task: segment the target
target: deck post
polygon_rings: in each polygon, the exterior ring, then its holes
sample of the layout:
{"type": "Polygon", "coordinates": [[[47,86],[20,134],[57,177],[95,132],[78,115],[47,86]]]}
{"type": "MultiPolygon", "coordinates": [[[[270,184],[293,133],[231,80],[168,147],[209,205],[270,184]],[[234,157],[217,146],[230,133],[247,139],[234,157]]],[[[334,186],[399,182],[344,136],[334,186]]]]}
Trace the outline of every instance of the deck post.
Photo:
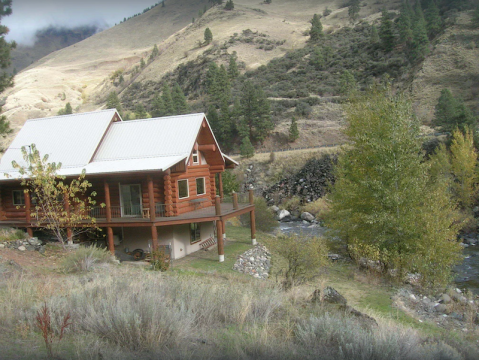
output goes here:
{"type": "Polygon", "coordinates": [[[104,179],[104,186],[105,196],[106,214],[106,220],[107,222],[111,222],[111,205],[110,196],[109,185],[106,179],[104,179]]]}
{"type": "Polygon", "coordinates": [[[225,220],[222,220],[222,235],[223,241],[226,241],[226,224],[225,220]]]}
{"type": "Polygon", "coordinates": [[[154,225],[153,224],[151,228],[152,238],[152,245],[153,251],[157,251],[158,249],[158,238],[157,227],[154,225]]]}
{"type": "Polygon", "coordinates": [[[224,197],[223,188],[222,177],[222,173],[220,172],[218,173],[219,187],[219,192],[221,201],[223,201],[224,197]]]}
{"type": "Polygon", "coordinates": [[[25,205],[26,221],[29,225],[31,221],[31,203],[30,194],[29,192],[25,192],[24,195],[25,205]]]}
{"type": "Polygon", "coordinates": [[[233,199],[233,209],[236,210],[238,209],[238,197],[237,193],[233,191],[232,195],[233,199]]]}
{"type": "MultiPolygon", "coordinates": [[[[68,194],[64,194],[63,200],[64,202],[64,208],[67,214],[67,218],[69,222],[70,220],[70,204],[68,196],[68,194]]],[[[73,245],[72,231],[71,227],[67,227],[67,241],[68,245],[73,245]]]]}
{"type": "Polygon", "coordinates": [[[171,177],[171,173],[169,168],[165,173],[164,178],[164,188],[165,208],[165,216],[168,217],[173,215],[173,209],[172,207],[173,203],[172,196],[171,177]]]}
{"type": "Polygon", "coordinates": [[[256,245],[257,243],[255,234],[256,230],[255,223],[255,211],[253,210],[251,210],[250,215],[251,237],[252,241],[252,245],[256,245]]]}
{"type": "Polygon", "coordinates": [[[111,227],[107,227],[107,233],[108,247],[112,255],[116,255],[115,254],[114,244],[113,231],[111,227]]]}
{"type": "MultiPolygon", "coordinates": [[[[224,240],[223,235],[224,233],[222,228],[223,222],[221,219],[217,219],[219,220],[216,220],[217,232],[217,243],[219,259],[219,262],[224,262],[224,240]]],[[[215,199],[215,206],[216,214],[217,216],[221,216],[221,207],[220,196],[216,196],[215,199]]]]}
{"type": "Polygon", "coordinates": [[[150,219],[153,223],[156,219],[156,211],[154,195],[154,187],[153,180],[150,174],[147,176],[148,186],[149,205],[150,219]]]}
{"type": "Polygon", "coordinates": [[[29,237],[33,237],[33,229],[29,227],[27,228],[27,232],[29,236],[29,237]]]}
{"type": "Polygon", "coordinates": [[[249,201],[250,205],[254,205],[254,190],[255,189],[251,188],[248,190],[249,194],[249,201]]]}

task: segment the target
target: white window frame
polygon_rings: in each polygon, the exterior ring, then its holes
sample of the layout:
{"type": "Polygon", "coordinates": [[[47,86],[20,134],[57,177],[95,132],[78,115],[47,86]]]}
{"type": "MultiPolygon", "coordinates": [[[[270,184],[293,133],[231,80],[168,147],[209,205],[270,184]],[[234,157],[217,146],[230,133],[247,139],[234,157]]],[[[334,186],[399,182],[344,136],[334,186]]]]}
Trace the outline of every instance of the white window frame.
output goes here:
{"type": "Polygon", "coordinates": [[[207,194],[206,193],[206,182],[205,177],[200,177],[195,179],[196,191],[198,196],[203,195],[207,194]],[[198,194],[198,186],[197,181],[198,179],[202,179],[203,180],[203,184],[204,192],[200,194],[199,192],[198,194]]]}
{"type": "Polygon", "coordinates": [[[198,150],[193,150],[192,155],[192,160],[193,164],[199,164],[200,162],[200,154],[198,150]],[[195,158],[196,156],[196,160],[195,162],[195,158]]]}
{"type": "Polygon", "coordinates": [[[181,180],[177,180],[178,196],[179,199],[184,199],[189,198],[189,183],[188,179],[179,179],[181,180]],[[187,196],[185,197],[180,197],[180,191],[179,182],[181,181],[186,181],[187,187],[187,196]]]}
{"type": "Polygon", "coordinates": [[[25,206],[25,195],[24,190],[12,190],[12,202],[14,206],[25,206]],[[23,203],[15,203],[15,192],[21,192],[19,193],[23,194],[23,203]]]}

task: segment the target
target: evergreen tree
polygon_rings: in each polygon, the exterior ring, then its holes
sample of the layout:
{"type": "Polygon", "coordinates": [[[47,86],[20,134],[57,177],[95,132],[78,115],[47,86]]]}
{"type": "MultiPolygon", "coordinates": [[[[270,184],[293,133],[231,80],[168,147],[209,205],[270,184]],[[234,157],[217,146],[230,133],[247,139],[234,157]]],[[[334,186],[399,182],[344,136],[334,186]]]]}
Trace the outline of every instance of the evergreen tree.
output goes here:
{"type": "Polygon", "coordinates": [[[289,134],[288,138],[289,142],[293,142],[297,140],[299,137],[299,132],[297,122],[295,117],[293,116],[289,130],[289,134]]]}
{"type": "Polygon", "coordinates": [[[73,112],[73,110],[71,105],[70,102],[68,102],[65,107],[65,113],[66,115],[74,113],[73,112]]]}
{"type": "Polygon", "coordinates": [[[240,148],[240,154],[242,158],[250,158],[254,156],[254,148],[248,136],[244,136],[246,137],[243,137],[242,142],[240,148]]]}
{"type": "Polygon", "coordinates": [[[137,119],[143,119],[147,117],[147,113],[143,105],[144,104],[137,104],[135,107],[135,111],[134,111],[136,120],[137,119]]]}
{"type": "Polygon", "coordinates": [[[115,91],[111,91],[107,99],[106,106],[107,109],[116,109],[120,116],[123,117],[122,106],[119,98],[116,92],[115,91]]]}
{"type": "Polygon", "coordinates": [[[234,5],[233,0],[228,0],[225,5],[224,9],[227,10],[232,10],[234,9],[234,5]]]}
{"type": "Polygon", "coordinates": [[[145,62],[143,58],[141,58],[140,63],[140,68],[142,69],[146,66],[145,62]]]}
{"type": "Polygon", "coordinates": [[[359,18],[360,6],[360,0],[350,0],[348,9],[348,13],[351,24],[354,24],[357,20],[359,18]]]}
{"type": "Polygon", "coordinates": [[[232,81],[236,79],[239,75],[239,72],[238,67],[236,61],[236,56],[231,54],[229,62],[228,71],[229,79],[232,81]]]}
{"type": "Polygon", "coordinates": [[[160,117],[165,115],[166,111],[165,112],[165,107],[161,96],[159,94],[157,95],[156,95],[152,102],[151,113],[152,117],[160,117]]]}
{"type": "Polygon", "coordinates": [[[408,0],[403,0],[401,6],[400,14],[398,20],[398,24],[399,36],[402,43],[409,44],[412,40],[413,35],[412,28],[412,21],[413,13],[408,0]]]}
{"type": "Polygon", "coordinates": [[[274,126],[271,120],[270,111],[270,106],[269,101],[266,97],[262,89],[253,85],[250,81],[247,81],[243,88],[241,100],[242,118],[239,129],[241,137],[246,137],[251,140],[262,142],[274,126]]]}
{"type": "Polygon", "coordinates": [[[316,70],[321,70],[325,65],[325,60],[323,54],[322,48],[318,46],[316,46],[312,52],[310,56],[310,62],[309,60],[310,65],[314,66],[316,70]]]}
{"type": "Polygon", "coordinates": [[[214,96],[215,93],[216,95],[217,89],[216,89],[219,70],[219,69],[216,63],[212,61],[209,64],[208,70],[206,75],[206,79],[205,83],[207,92],[210,96],[214,96]]]}
{"type": "Polygon", "coordinates": [[[437,103],[435,110],[435,117],[433,120],[433,125],[441,128],[441,131],[445,132],[451,135],[456,128],[464,133],[467,128],[475,129],[477,122],[472,113],[465,105],[464,102],[454,98],[451,92],[447,89],[443,89],[437,103]]]}
{"type": "Polygon", "coordinates": [[[174,104],[173,102],[170,88],[166,82],[163,86],[162,94],[161,96],[163,103],[165,111],[165,115],[175,115],[175,109],[174,104]]]}
{"type": "Polygon", "coordinates": [[[207,117],[214,134],[215,134],[219,133],[220,129],[220,122],[218,113],[215,106],[211,105],[210,105],[207,112],[207,117]]]}
{"type": "Polygon", "coordinates": [[[310,24],[312,24],[310,32],[310,40],[313,41],[317,41],[321,38],[323,37],[323,27],[320,20],[319,16],[316,14],[314,14],[310,24]]]}
{"type": "Polygon", "coordinates": [[[230,98],[231,89],[231,85],[229,79],[228,73],[225,66],[222,64],[219,69],[217,79],[217,91],[215,95],[215,101],[218,107],[223,101],[229,102],[230,98]]]}
{"type": "Polygon", "coordinates": [[[425,18],[427,25],[427,31],[429,38],[433,38],[440,33],[443,27],[442,20],[437,6],[435,0],[429,0],[427,7],[425,10],[425,18]]]}
{"type": "Polygon", "coordinates": [[[371,30],[371,43],[374,44],[378,44],[380,40],[379,35],[377,29],[375,25],[372,25],[371,30]]]}
{"type": "Polygon", "coordinates": [[[204,32],[204,37],[205,43],[206,45],[210,44],[213,39],[213,35],[210,29],[208,28],[206,28],[204,32]]]}
{"type": "Polygon", "coordinates": [[[176,83],[173,89],[172,96],[173,108],[174,106],[175,111],[175,115],[177,115],[186,114],[188,111],[188,107],[185,96],[178,83],[176,83]]]}
{"type": "Polygon", "coordinates": [[[411,61],[416,61],[420,60],[426,56],[429,51],[429,41],[427,33],[427,26],[422,10],[419,0],[415,7],[415,14],[413,28],[413,37],[412,42],[410,46],[410,51],[409,55],[411,61]]]}
{"type": "Polygon", "coordinates": [[[153,48],[152,53],[151,52],[149,60],[150,62],[159,55],[159,50],[157,44],[155,44],[153,48]]]}
{"type": "Polygon", "coordinates": [[[387,52],[392,51],[395,45],[395,39],[393,31],[393,26],[389,12],[384,9],[382,12],[381,23],[380,27],[379,36],[381,40],[383,49],[387,52]]]}
{"type": "Polygon", "coordinates": [[[429,177],[430,162],[424,162],[418,138],[420,125],[408,101],[401,95],[393,96],[389,90],[385,92],[375,89],[363,99],[359,99],[348,106],[345,133],[349,140],[348,147],[340,154],[336,168],[336,180],[330,196],[330,213],[327,219],[327,226],[337,231],[341,238],[347,241],[350,254],[355,258],[365,257],[372,260],[379,260],[388,269],[397,269],[400,275],[413,271],[421,274],[421,280],[426,287],[444,284],[449,280],[451,268],[460,258],[460,250],[456,240],[458,229],[454,207],[445,182],[429,177]]]}
{"type": "Polygon", "coordinates": [[[353,92],[356,90],[357,84],[354,75],[347,70],[344,70],[340,78],[340,86],[339,93],[344,96],[348,96],[353,92]]]}

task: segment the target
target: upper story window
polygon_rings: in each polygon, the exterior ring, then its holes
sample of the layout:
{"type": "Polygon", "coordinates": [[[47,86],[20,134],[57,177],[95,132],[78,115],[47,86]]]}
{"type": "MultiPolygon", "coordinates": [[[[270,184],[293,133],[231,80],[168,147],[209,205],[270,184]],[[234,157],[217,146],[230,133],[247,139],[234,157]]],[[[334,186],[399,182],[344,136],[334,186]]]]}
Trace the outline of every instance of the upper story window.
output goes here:
{"type": "Polygon", "coordinates": [[[186,179],[182,180],[178,180],[178,191],[179,199],[187,198],[189,197],[188,180],[186,179]]]}
{"type": "Polygon", "coordinates": [[[203,195],[206,193],[205,184],[205,178],[197,178],[196,181],[196,191],[197,195],[203,195]]]}
{"type": "Polygon", "coordinates": [[[198,150],[193,150],[192,156],[193,164],[199,164],[199,154],[198,150]]]}
{"type": "Polygon", "coordinates": [[[26,205],[25,204],[25,194],[23,190],[13,190],[12,193],[13,201],[13,205],[18,206],[26,205]]]}

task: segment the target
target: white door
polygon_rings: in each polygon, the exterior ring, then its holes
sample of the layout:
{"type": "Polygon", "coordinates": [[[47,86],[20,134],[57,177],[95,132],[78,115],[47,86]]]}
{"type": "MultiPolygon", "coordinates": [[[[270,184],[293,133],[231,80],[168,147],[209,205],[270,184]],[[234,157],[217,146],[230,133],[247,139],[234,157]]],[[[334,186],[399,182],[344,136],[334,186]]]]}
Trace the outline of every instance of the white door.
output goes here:
{"type": "Polygon", "coordinates": [[[135,216],[141,216],[142,212],[141,191],[140,184],[129,184],[127,185],[120,185],[121,214],[122,217],[135,216]]]}

